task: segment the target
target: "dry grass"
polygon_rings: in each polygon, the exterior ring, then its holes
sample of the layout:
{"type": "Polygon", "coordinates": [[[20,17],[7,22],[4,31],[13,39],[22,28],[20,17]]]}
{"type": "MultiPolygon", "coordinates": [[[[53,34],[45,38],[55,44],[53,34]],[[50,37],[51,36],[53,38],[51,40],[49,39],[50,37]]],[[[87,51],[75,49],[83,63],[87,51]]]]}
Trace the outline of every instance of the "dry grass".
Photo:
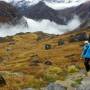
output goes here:
{"type": "MultiPolygon", "coordinates": [[[[0,62],[1,60],[0,67],[0,71],[8,71],[14,73],[12,72],[22,73],[22,75],[10,75],[12,74],[7,75],[6,73],[3,74],[6,80],[7,84],[5,87],[1,87],[0,90],[20,90],[21,88],[28,87],[32,87],[39,88],[42,84],[42,86],[47,84],[49,82],[44,80],[43,79],[43,75],[45,71],[49,68],[49,66],[44,64],[45,59],[46,60],[48,60],[52,61],[53,64],[51,65],[56,67],[62,68],[63,71],[66,70],[69,65],[76,65],[80,68],[83,68],[83,60],[80,60],[80,56],[82,48],[80,45],[84,42],[76,42],[68,43],[68,39],[70,35],[77,34],[72,32],[72,33],[67,34],[59,36],[55,36],[55,37],[51,39],[49,38],[45,38],[40,41],[37,41],[38,36],[37,34],[33,34],[29,33],[21,35],[17,35],[13,36],[14,41],[15,39],[15,44],[9,44],[12,42],[8,42],[0,43],[0,62]],[[31,56],[33,56],[34,55],[38,55],[40,59],[41,63],[40,63],[36,66],[31,66],[31,56]],[[65,44],[61,46],[58,46],[58,40],[61,39],[65,40],[65,44]],[[52,46],[53,47],[49,50],[45,50],[44,47],[45,44],[51,44],[52,46]]],[[[86,32],[89,33],[89,31],[86,32]]],[[[78,31],[77,33],[79,33],[78,31]]]]}

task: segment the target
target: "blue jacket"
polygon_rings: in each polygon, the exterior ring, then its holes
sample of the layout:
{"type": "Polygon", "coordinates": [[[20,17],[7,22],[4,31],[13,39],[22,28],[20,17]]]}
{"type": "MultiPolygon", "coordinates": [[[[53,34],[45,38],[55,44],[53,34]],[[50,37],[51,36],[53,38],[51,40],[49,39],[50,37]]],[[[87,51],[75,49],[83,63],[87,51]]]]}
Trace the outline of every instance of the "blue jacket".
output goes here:
{"type": "Polygon", "coordinates": [[[82,56],[84,58],[90,58],[90,44],[86,44],[83,49],[82,56]]]}

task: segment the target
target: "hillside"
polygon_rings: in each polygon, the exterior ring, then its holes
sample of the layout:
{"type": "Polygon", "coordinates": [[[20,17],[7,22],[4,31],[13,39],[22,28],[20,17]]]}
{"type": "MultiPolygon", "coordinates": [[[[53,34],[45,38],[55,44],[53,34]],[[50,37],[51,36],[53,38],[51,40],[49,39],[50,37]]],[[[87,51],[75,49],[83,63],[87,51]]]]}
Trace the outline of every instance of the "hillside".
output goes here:
{"type": "MultiPolygon", "coordinates": [[[[82,57],[80,57],[83,44],[82,38],[80,41],[79,39],[81,38],[76,38],[72,39],[73,35],[77,36],[84,32],[85,33],[89,35],[90,35],[89,28],[88,30],[84,30],[76,32],[72,32],[61,35],[53,35],[45,34],[41,32],[31,33],[20,33],[14,36],[12,36],[4,38],[0,38],[0,72],[4,77],[6,81],[7,85],[3,86],[0,90],[19,90],[22,88],[30,87],[39,88],[44,86],[51,82],[54,82],[58,80],[65,80],[69,74],[70,73],[74,72],[74,71],[69,72],[68,69],[69,67],[73,65],[76,67],[75,71],[76,73],[78,69],[79,71],[84,68],[83,61],[83,60],[79,59],[82,57]]],[[[84,40],[86,36],[84,37],[83,35],[83,40],[84,40]]]]}

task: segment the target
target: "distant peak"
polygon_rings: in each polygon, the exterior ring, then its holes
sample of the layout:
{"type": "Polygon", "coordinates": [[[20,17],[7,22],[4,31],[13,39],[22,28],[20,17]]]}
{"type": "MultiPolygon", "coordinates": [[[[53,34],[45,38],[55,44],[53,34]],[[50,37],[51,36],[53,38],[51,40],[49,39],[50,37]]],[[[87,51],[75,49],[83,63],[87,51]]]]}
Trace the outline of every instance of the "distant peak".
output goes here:
{"type": "Polygon", "coordinates": [[[37,3],[40,5],[45,5],[44,0],[41,0],[37,3]]]}

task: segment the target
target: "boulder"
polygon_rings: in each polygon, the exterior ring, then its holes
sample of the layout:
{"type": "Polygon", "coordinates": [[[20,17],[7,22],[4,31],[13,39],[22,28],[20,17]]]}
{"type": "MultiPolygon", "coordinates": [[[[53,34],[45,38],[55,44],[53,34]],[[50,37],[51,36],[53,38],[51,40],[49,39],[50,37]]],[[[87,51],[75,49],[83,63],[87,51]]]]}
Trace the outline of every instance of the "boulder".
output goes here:
{"type": "Polygon", "coordinates": [[[52,62],[49,60],[47,60],[43,63],[46,65],[52,65],[52,62]]]}
{"type": "MultiPolygon", "coordinates": [[[[46,87],[44,88],[39,89],[41,90],[67,90],[67,88],[59,84],[56,84],[52,83],[50,84],[46,87]]],[[[22,90],[35,90],[37,89],[29,88],[27,88],[25,89],[22,90]]]]}
{"type": "Polygon", "coordinates": [[[6,85],[6,82],[3,76],[1,74],[0,77],[0,86],[2,86],[6,85]]]}
{"type": "Polygon", "coordinates": [[[33,66],[37,66],[40,62],[41,63],[40,59],[38,55],[33,55],[31,58],[31,64],[29,65],[33,66]]]}
{"type": "Polygon", "coordinates": [[[89,35],[87,33],[83,32],[78,34],[72,35],[68,38],[71,38],[69,40],[70,42],[81,41],[88,40],[89,39],[89,35]]]}
{"type": "Polygon", "coordinates": [[[45,44],[45,50],[47,50],[51,49],[51,45],[49,44],[45,44]]]}
{"type": "Polygon", "coordinates": [[[90,90],[90,78],[88,77],[84,79],[81,83],[82,84],[77,87],[76,86],[76,90],[90,90]]]}
{"type": "Polygon", "coordinates": [[[64,45],[64,40],[59,40],[58,43],[58,47],[60,45],[64,45]]]}
{"type": "Polygon", "coordinates": [[[16,42],[13,41],[9,42],[9,45],[15,45],[15,43],[16,42]]]}
{"type": "Polygon", "coordinates": [[[52,83],[48,85],[44,90],[67,90],[67,88],[59,84],[56,84],[52,83]]]}
{"type": "Polygon", "coordinates": [[[36,90],[32,88],[25,88],[27,89],[22,89],[25,90],[36,90]]]}

